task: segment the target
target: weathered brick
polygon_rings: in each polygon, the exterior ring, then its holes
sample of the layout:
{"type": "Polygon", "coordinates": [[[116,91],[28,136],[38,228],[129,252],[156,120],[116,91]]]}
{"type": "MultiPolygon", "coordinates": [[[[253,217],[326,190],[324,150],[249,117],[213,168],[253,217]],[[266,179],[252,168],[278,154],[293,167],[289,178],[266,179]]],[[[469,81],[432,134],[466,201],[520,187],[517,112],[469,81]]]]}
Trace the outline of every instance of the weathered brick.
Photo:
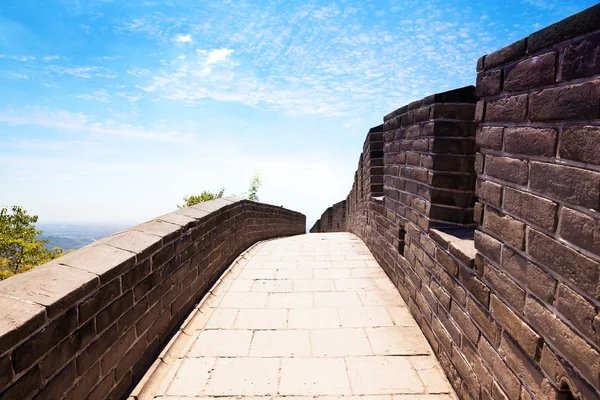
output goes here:
{"type": "Polygon", "coordinates": [[[88,320],[105,307],[113,300],[121,294],[120,279],[115,279],[101,288],[89,298],[79,305],[79,321],[84,322],[88,320]]]}
{"type": "Polygon", "coordinates": [[[559,154],[561,158],[597,165],[600,164],[600,127],[594,126],[571,126],[563,128],[560,138],[560,149],[559,154]]]}
{"type": "Polygon", "coordinates": [[[39,367],[35,366],[17,380],[17,381],[0,393],[0,399],[14,400],[23,400],[32,398],[32,395],[39,390],[42,382],[39,367]]]}
{"type": "Polygon", "coordinates": [[[509,68],[506,68],[504,74],[504,91],[519,91],[533,88],[550,84],[556,81],[556,52],[552,51],[541,55],[526,59],[509,68]]]}
{"type": "Polygon", "coordinates": [[[453,319],[460,328],[463,333],[473,344],[477,343],[479,336],[479,330],[474,324],[468,314],[459,307],[454,302],[451,306],[450,313],[453,319]]]}
{"type": "Polygon", "coordinates": [[[524,249],[525,228],[525,224],[512,218],[509,216],[501,213],[495,209],[487,206],[484,213],[483,227],[498,236],[506,242],[519,249],[524,249]]]}
{"type": "Polygon", "coordinates": [[[521,160],[512,158],[487,155],[485,165],[485,174],[489,175],[496,178],[523,185],[527,183],[529,171],[528,162],[525,160],[521,160]]]}
{"type": "Polygon", "coordinates": [[[592,76],[600,73],[600,31],[573,42],[564,48],[561,66],[561,77],[563,81],[592,76]]]}
{"type": "Polygon", "coordinates": [[[594,327],[594,320],[597,314],[596,310],[593,304],[572,290],[568,287],[561,283],[558,287],[557,298],[555,304],[556,309],[574,325],[578,329],[586,336],[595,343],[599,343],[600,336],[600,332],[595,332],[594,327]]]}
{"type": "Polygon", "coordinates": [[[504,210],[513,215],[531,222],[551,231],[555,230],[555,225],[557,218],[558,205],[554,202],[535,195],[530,194],[526,192],[505,187],[503,202],[504,210]]]}
{"type": "Polygon", "coordinates": [[[34,399],[39,400],[45,399],[49,400],[60,399],[71,387],[77,377],[75,362],[72,362],[63,369],[46,384],[36,396],[34,399]]]}
{"type": "Polygon", "coordinates": [[[530,255],[541,263],[575,284],[595,298],[600,299],[600,264],[569,247],[562,244],[546,235],[532,229],[528,229],[527,238],[527,250],[530,255]]]}
{"type": "Polygon", "coordinates": [[[595,388],[600,388],[600,376],[597,371],[600,371],[600,354],[589,345],[566,325],[555,315],[532,298],[528,298],[525,307],[525,316],[531,325],[544,337],[545,341],[558,349],[582,374],[595,388]]]}
{"type": "Polygon", "coordinates": [[[483,155],[480,153],[476,153],[476,155],[474,167],[476,173],[479,174],[483,174],[484,166],[484,155],[483,155]]]}
{"type": "Polygon", "coordinates": [[[540,156],[553,157],[555,154],[557,132],[553,129],[547,129],[528,127],[519,127],[517,128],[506,128],[504,134],[504,150],[509,153],[513,153],[540,156]]]}
{"type": "Polygon", "coordinates": [[[491,344],[486,339],[480,339],[478,347],[481,355],[490,370],[495,376],[498,382],[500,383],[510,399],[519,399],[521,385],[518,379],[509,369],[491,344]]]}
{"type": "Polygon", "coordinates": [[[521,39],[503,48],[485,56],[485,69],[489,69],[509,62],[519,58],[526,54],[526,39],[521,39]]]}
{"type": "Polygon", "coordinates": [[[482,232],[478,230],[474,234],[474,244],[476,249],[482,254],[491,260],[497,263],[500,263],[500,259],[502,246],[501,242],[482,232]]]}
{"type": "Polygon", "coordinates": [[[498,270],[490,264],[486,264],[484,271],[484,278],[488,281],[495,292],[503,296],[509,304],[519,311],[523,309],[525,301],[525,291],[509,277],[498,270]]]}
{"type": "Polygon", "coordinates": [[[558,120],[588,120],[600,118],[600,109],[598,105],[600,101],[600,81],[589,81],[583,83],[568,85],[545,89],[539,92],[531,94],[529,100],[529,119],[533,121],[558,120]]]}
{"type": "Polygon", "coordinates": [[[521,94],[523,95],[507,96],[498,100],[486,102],[485,117],[485,122],[521,122],[527,120],[528,104],[528,94],[521,94]]]}
{"type": "Polygon", "coordinates": [[[141,262],[136,265],[126,273],[122,275],[121,280],[122,291],[125,292],[130,289],[144,278],[150,273],[150,258],[146,258],[145,260],[141,262]]]}
{"type": "Polygon", "coordinates": [[[503,133],[504,127],[494,126],[487,127],[481,127],[477,130],[476,137],[476,143],[479,148],[489,149],[496,150],[501,150],[503,145],[503,133]]]}
{"type": "Polygon", "coordinates": [[[7,350],[40,328],[46,321],[46,317],[45,308],[39,305],[12,298],[0,296],[0,309],[2,312],[0,315],[0,349],[7,350]]]}
{"type": "Polygon", "coordinates": [[[496,206],[500,208],[502,201],[502,186],[498,184],[491,181],[478,180],[476,186],[476,194],[480,200],[496,206]]]}
{"type": "Polygon", "coordinates": [[[527,356],[534,360],[537,349],[540,342],[540,336],[535,333],[520,317],[511,310],[498,298],[494,295],[491,296],[490,310],[504,328],[521,347],[527,356]]]}
{"type": "Polygon", "coordinates": [[[595,254],[600,254],[600,222],[588,215],[569,208],[563,207],[560,212],[558,232],[562,238],[578,246],[595,254]]]}
{"type": "Polygon", "coordinates": [[[439,263],[453,276],[457,276],[458,270],[458,265],[457,261],[446,252],[442,249],[438,247],[436,250],[436,258],[439,263]]]}
{"type": "Polygon", "coordinates": [[[483,97],[492,96],[498,93],[502,90],[502,70],[493,70],[495,71],[483,72],[477,74],[476,85],[476,94],[479,98],[483,97]]]}
{"type": "Polygon", "coordinates": [[[128,292],[113,302],[105,308],[97,315],[96,320],[96,324],[98,332],[102,331],[116,320],[116,319],[133,306],[133,295],[132,291],[128,291],[128,292]]]}
{"type": "Polygon", "coordinates": [[[94,337],[96,333],[93,319],[87,323],[76,331],[70,335],[57,346],[41,361],[40,366],[43,380],[47,379],[55,373],[57,368],[60,367],[73,358],[79,350],[85,347],[94,337]]]}
{"type": "Polygon", "coordinates": [[[534,357],[529,354],[523,354],[521,350],[509,339],[503,338],[502,342],[499,349],[500,354],[503,355],[506,361],[512,368],[518,376],[532,392],[536,399],[557,399],[557,395],[556,391],[543,375],[534,363],[534,357]]]}
{"type": "Polygon", "coordinates": [[[467,301],[467,311],[470,316],[474,322],[478,325],[481,330],[488,338],[495,345],[499,344],[501,330],[493,317],[485,310],[472,299],[470,297],[467,301]]]}
{"type": "Polygon", "coordinates": [[[600,172],[590,171],[578,168],[561,165],[537,162],[532,162],[531,169],[530,188],[544,194],[550,195],[573,204],[596,209],[600,209],[600,172]]]}
{"type": "Polygon", "coordinates": [[[543,271],[520,255],[515,251],[506,245],[502,250],[502,268],[510,274],[519,282],[525,285],[527,289],[533,293],[541,299],[551,304],[554,300],[554,294],[556,286],[556,280],[547,273],[543,271]]]}
{"type": "Polygon", "coordinates": [[[116,383],[115,378],[116,375],[114,370],[109,373],[109,374],[102,378],[92,390],[86,400],[106,400],[106,396],[111,390],[116,383]]]}
{"type": "Polygon", "coordinates": [[[14,367],[17,374],[32,365],[43,355],[76,330],[77,324],[76,310],[72,308],[60,317],[55,320],[42,330],[33,335],[33,336],[14,350],[13,357],[14,367]]]}
{"type": "Polygon", "coordinates": [[[466,289],[470,292],[472,296],[480,302],[483,306],[487,308],[489,304],[489,297],[490,291],[487,285],[482,282],[478,277],[469,270],[467,268],[461,267],[459,273],[459,279],[463,284],[466,289]]]}
{"type": "Polygon", "coordinates": [[[6,386],[7,384],[11,382],[14,377],[14,373],[12,365],[12,361],[8,353],[0,357],[0,390],[6,386]]]}
{"type": "Polygon", "coordinates": [[[100,358],[115,342],[118,338],[117,324],[114,324],[86,348],[77,358],[77,364],[78,374],[81,375],[91,368],[100,358]]]}
{"type": "Polygon", "coordinates": [[[481,100],[476,103],[475,114],[474,120],[477,122],[480,122],[484,120],[485,116],[486,102],[482,100],[481,100]]]}
{"type": "Polygon", "coordinates": [[[120,358],[123,356],[136,340],[135,328],[133,325],[129,330],[122,335],[116,342],[112,344],[104,356],[102,356],[100,364],[101,366],[101,374],[106,374],[114,367],[115,367],[120,358]]]}

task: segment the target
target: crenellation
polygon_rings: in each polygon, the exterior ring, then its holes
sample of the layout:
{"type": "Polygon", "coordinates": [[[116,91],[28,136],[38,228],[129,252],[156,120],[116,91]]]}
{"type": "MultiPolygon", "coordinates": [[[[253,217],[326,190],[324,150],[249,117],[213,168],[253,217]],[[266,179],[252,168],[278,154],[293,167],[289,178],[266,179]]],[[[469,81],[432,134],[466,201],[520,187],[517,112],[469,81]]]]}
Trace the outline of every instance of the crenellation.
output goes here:
{"type": "MultiPolygon", "coordinates": [[[[460,398],[552,399],[566,390],[583,400],[600,398],[600,346],[598,333],[600,325],[600,255],[599,240],[600,202],[599,142],[600,100],[599,61],[596,55],[600,36],[599,4],[477,60],[477,85],[427,97],[387,114],[383,126],[384,197],[356,196],[356,183],[347,197],[361,199],[347,204],[347,229],[362,238],[396,286],[429,341],[460,398]]],[[[361,169],[359,175],[368,180],[370,171],[361,169]]]]}

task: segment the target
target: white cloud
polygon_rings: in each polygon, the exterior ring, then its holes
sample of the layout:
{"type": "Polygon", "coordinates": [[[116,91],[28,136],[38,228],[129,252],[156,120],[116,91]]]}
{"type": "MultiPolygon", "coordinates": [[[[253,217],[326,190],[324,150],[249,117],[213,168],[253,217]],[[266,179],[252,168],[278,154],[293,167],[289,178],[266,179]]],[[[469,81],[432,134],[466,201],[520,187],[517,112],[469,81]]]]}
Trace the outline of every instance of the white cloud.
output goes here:
{"type": "Polygon", "coordinates": [[[98,89],[100,90],[95,90],[88,94],[77,95],[76,97],[79,98],[83,99],[99,101],[104,102],[110,102],[111,98],[111,97],[108,92],[104,89],[98,89]]]}
{"type": "Polygon", "coordinates": [[[185,34],[187,35],[178,34],[180,35],[175,36],[173,40],[173,41],[181,43],[188,43],[192,42],[192,38],[190,34],[185,34]]]}
{"type": "Polygon", "coordinates": [[[89,79],[94,77],[112,79],[116,78],[117,74],[113,71],[107,68],[103,67],[91,66],[69,67],[54,65],[46,66],[46,70],[56,73],[61,76],[65,75],[69,75],[85,79],[89,79]]]}
{"type": "Polygon", "coordinates": [[[141,77],[149,74],[149,70],[144,68],[136,67],[134,67],[127,71],[127,74],[132,75],[136,77],[141,77]]]}
{"type": "Polygon", "coordinates": [[[46,61],[58,60],[61,57],[58,55],[50,55],[52,56],[47,56],[43,57],[43,60],[46,61]]]}
{"type": "Polygon", "coordinates": [[[0,59],[9,59],[17,61],[25,62],[29,61],[36,60],[36,57],[32,56],[14,55],[0,54],[0,59]]]}
{"type": "Polygon", "coordinates": [[[17,79],[29,79],[29,75],[25,74],[15,73],[13,72],[9,72],[9,74],[12,78],[17,79]]]}
{"type": "Polygon", "coordinates": [[[207,64],[211,64],[218,63],[225,60],[229,55],[233,53],[233,50],[225,48],[221,48],[223,49],[218,49],[212,50],[208,53],[208,57],[206,62],[207,64]]]}
{"type": "Polygon", "coordinates": [[[129,124],[117,124],[110,120],[100,121],[94,116],[78,112],[76,113],[65,110],[52,110],[36,108],[16,112],[8,110],[0,114],[0,123],[4,123],[10,126],[37,126],[52,129],[104,136],[108,135],[115,136],[171,142],[179,142],[188,140],[194,135],[186,132],[183,133],[175,130],[163,129],[155,129],[143,126],[137,126],[129,124]]]}

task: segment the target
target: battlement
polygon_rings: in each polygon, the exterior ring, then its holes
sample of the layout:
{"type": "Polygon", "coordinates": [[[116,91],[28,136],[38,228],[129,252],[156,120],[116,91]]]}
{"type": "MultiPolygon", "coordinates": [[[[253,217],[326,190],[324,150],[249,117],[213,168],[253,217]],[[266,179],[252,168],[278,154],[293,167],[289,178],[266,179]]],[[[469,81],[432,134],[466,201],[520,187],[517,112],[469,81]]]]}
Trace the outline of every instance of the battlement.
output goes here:
{"type": "Polygon", "coordinates": [[[53,261],[0,283],[0,398],[5,399],[74,399],[117,399],[127,395],[157,356],[165,342],[236,257],[256,242],[267,239],[304,233],[306,224],[304,215],[278,207],[236,198],[223,198],[185,208],[115,234],[53,261]]]}
{"type": "MultiPolygon", "coordinates": [[[[346,199],[346,230],[360,236],[399,290],[439,358],[457,393],[463,399],[560,399],[564,391],[579,399],[597,399],[600,393],[600,119],[600,4],[537,32],[478,60],[476,85],[436,94],[394,110],[383,118],[383,125],[368,132],[351,191],[346,199]],[[377,183],[383,181],[382,193],[377,183]]],[[[327,231],[330,221],[321,219],[313,227],[315,232],[327,231]]]]}

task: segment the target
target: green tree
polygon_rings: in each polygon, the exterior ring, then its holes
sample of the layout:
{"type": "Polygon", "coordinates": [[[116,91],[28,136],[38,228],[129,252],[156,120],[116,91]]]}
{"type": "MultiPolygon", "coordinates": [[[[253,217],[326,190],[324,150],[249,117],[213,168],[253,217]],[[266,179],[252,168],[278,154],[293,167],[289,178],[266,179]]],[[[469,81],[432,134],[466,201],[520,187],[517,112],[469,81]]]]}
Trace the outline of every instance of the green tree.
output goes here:
{"type": "Polygon", "coordinates": [[[18,206],[13,206],[10,213],[7,207],[0,209],[0,280],[4,279],[33,268],[63,255],[63,250],[57,247],[51,250],[47,249],[44,245],[49,242],[46,240],[42,240],[38,238],[42,231],[36,229],[34,224],[38,221],[38,216],[31,216],[27,214],[27,211],[18,206]]]}
{"type": "Polygon", "coordinates": [[[255,174],[251,179],[250,186],[248,194],[248,199],[255,201],[259,201],[258,194],[258,190],[262,184],[262,182],[261,182],[258,174],[255,174]]]}
{"type": "Polygon", "coordinates": [[[225,189],[221,188],[219,192],[212,193],[208,191],[204,190],[200,195],[193,195],[184,197],[184,205],[177,205],[178,208],[183,208],[192,206],[199,203],[208,201],[220,198],[223,196],[225,189]]]}

